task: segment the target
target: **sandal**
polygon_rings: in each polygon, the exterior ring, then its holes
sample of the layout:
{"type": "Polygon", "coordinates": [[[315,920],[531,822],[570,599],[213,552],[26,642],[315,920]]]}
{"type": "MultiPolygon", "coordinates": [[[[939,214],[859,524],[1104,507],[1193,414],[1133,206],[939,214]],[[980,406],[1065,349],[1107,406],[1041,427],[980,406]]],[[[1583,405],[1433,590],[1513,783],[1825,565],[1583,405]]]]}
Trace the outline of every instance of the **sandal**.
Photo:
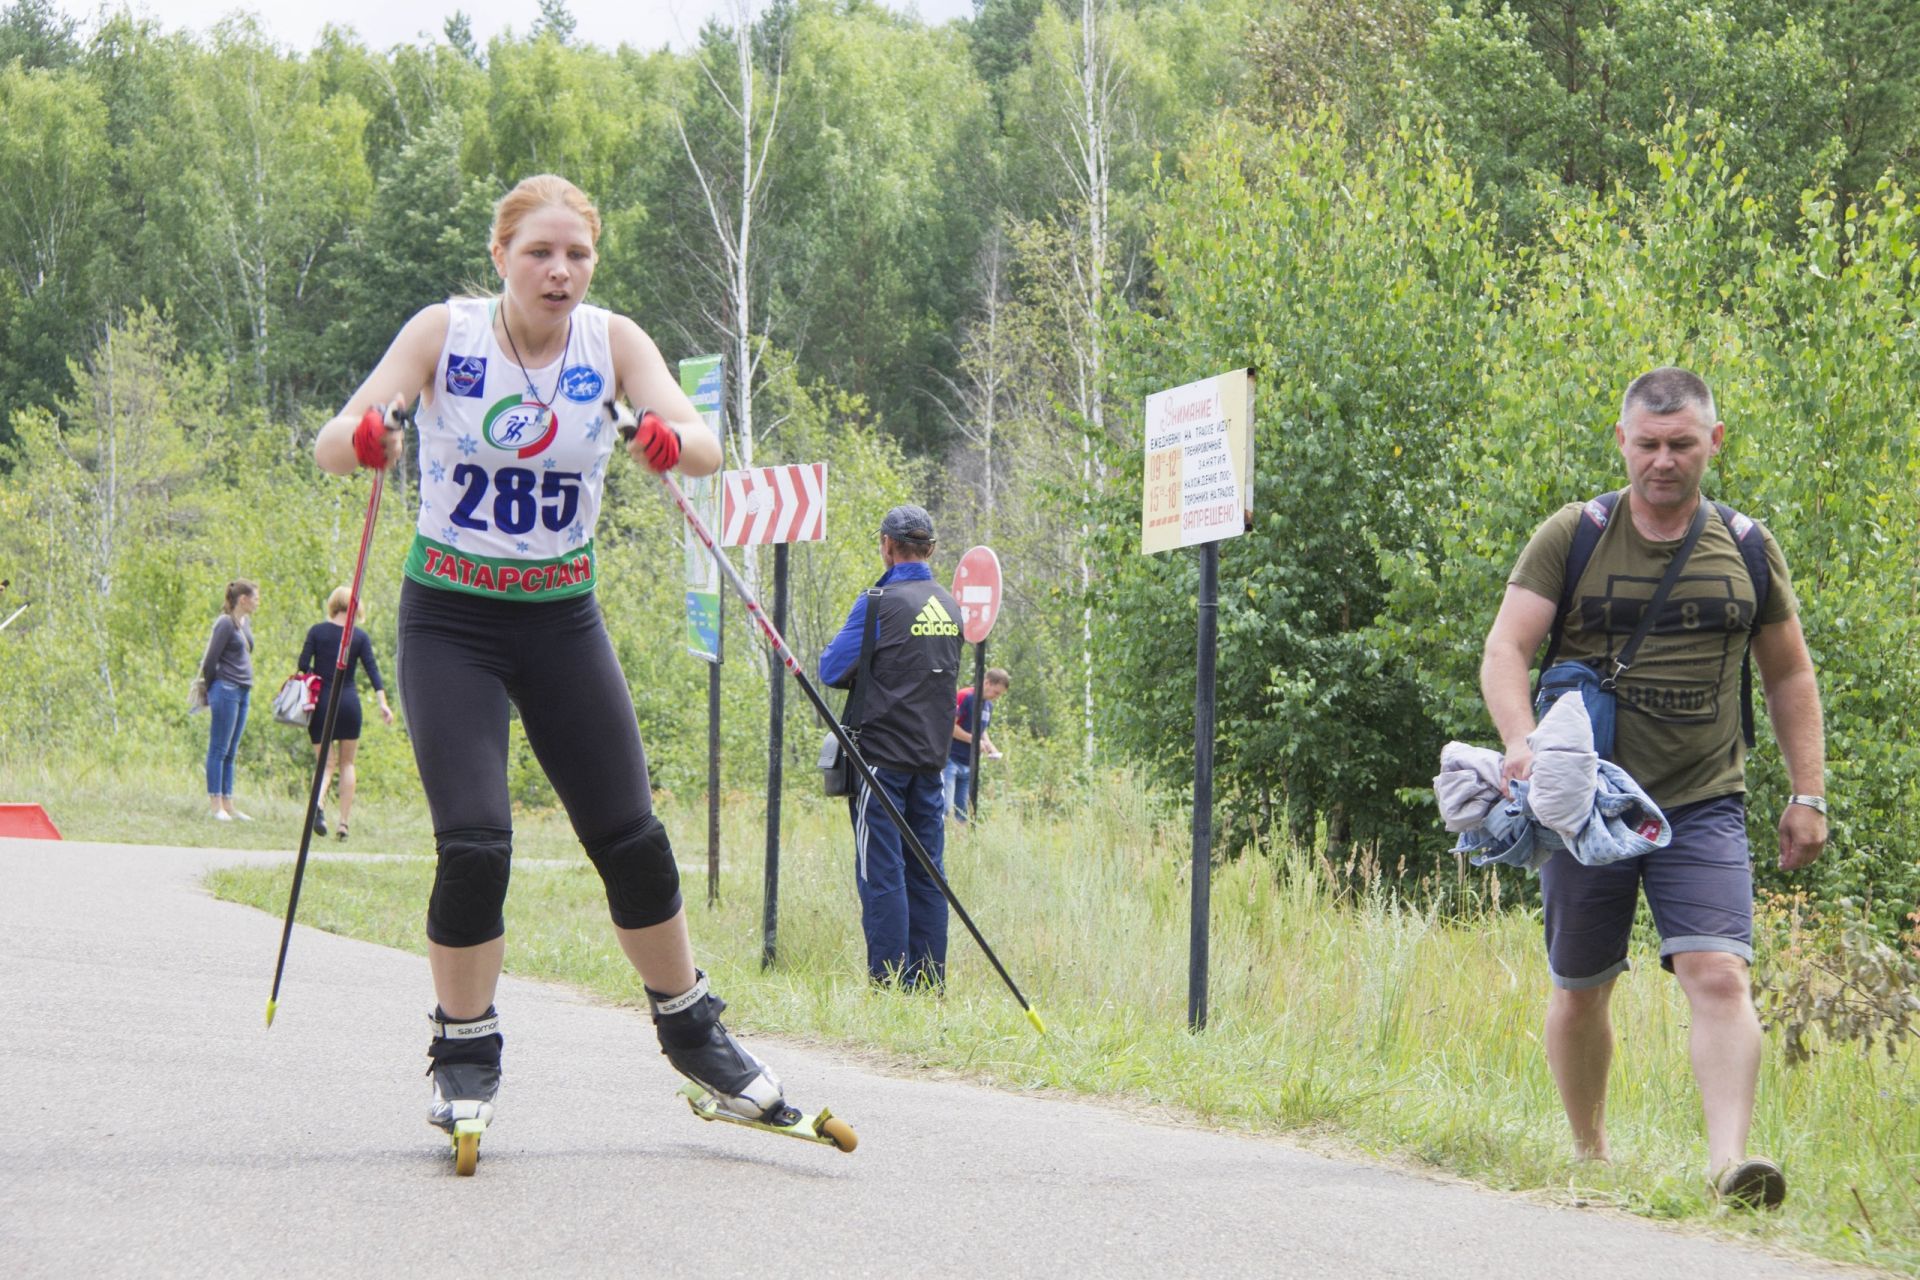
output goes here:
{"type": "Polygon", "coordinates": [[[1714,1181],[1714,1189],[1720,1200],[1738,1208],[1777,1209],[1783,1201],[1786,1189],[1783,1173],[1777,1164],[1763,1157],[1755,1157],[1727,1166],[1714,1181]]]}
{"type": "Polygon", "coordinates": [[[344,822],[339,824],[335,834],[338,840],[343,841],[348,840],[348,825],[344,822]]]}

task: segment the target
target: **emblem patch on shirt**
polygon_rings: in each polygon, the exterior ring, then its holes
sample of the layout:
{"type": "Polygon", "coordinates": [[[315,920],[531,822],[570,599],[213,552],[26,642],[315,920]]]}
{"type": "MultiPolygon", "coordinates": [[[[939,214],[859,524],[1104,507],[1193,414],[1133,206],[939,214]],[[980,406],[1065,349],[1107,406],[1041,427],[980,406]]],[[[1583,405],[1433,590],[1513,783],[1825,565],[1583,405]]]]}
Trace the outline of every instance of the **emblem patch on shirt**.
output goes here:
{"type": "Polygon", "coordinates": [[[530,458],[544,451],[556,438],[558,430],[558,417],[550,407],[535,401],[527,401],[516,395],[501,400],[488,411],[483,423],[483,432],[488,443],[496,448],[513,452],[520,458],[530,458]]]}
{"type": "Polygon", "coordinates": [[[484,393],[486,358],[477,356],[449,355],[445,380],[446,390],[453,395],[479,399],[484,393]]]}
{"type": "Polygon", "coordinates": [[[566,368],[560,375],[560,390],[567,399],[576,403],[591,403],[600,398],[604,385],[604,380],[597,370],[587,365],[576,365],[566,368]]]}

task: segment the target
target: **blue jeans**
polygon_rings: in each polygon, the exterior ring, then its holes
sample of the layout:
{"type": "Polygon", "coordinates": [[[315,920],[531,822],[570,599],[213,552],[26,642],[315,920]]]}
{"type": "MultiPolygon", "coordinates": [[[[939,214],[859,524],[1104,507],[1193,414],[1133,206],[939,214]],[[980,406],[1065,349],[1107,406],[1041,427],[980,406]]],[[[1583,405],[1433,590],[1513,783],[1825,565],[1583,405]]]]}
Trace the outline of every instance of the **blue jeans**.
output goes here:
{"type": "Polygon", "coordinates": [[[208,691],[211,724],[206,762],[207,794],[230,797],[234,792],[234,762],[238,743],[245,726],[251,689],[226,680],[215,680],[208,691]]]}
{"type": "Polygon", "coordinates": [[[947,808],[957,821],[968,822],[968,804],[970,793],[971,769],[969,765],[957,763],[950,758],[944,768],[942,775],[942,787],[947,808]]]}
{"type": "MultiPolygon", "coordinates": [[[[948,927],[948,907],[939,886],[906,847],[884,804],[864,786],[848,801],[856,838],[856,875],[867,947],[869,975],[876,981],[896,980],[905,985],[943,983],[948,927]]],[[[944,802],[939,775],[876,767],[873,774],[904,817],[937,869],[943,870],[944,802]]]]}

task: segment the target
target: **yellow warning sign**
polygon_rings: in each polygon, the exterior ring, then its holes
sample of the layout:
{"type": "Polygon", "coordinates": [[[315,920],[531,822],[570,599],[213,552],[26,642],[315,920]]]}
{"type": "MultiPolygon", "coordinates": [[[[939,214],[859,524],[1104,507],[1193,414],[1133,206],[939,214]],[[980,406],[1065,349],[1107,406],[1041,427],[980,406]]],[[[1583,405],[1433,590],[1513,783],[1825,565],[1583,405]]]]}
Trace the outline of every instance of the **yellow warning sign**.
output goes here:
{"type": "Polygon", "coordinates": [[[1239,369],[1151,395],[1145,402],[1145,457],[1142,511],[1142,552],[1149,554],[1240,536],[1249,528],[1253,508],[1252,427],[1253,370],[1239,369]]]}

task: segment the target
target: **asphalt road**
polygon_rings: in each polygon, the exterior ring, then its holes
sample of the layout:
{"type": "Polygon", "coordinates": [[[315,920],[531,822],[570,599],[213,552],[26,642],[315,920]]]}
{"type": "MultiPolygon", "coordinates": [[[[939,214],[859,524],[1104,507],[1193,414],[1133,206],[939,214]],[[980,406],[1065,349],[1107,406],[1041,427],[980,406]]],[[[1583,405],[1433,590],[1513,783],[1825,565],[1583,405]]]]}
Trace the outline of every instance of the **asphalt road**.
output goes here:
{"type": "Polygon", "coordinates": [[[855,1154],[694,1119],[641,1014],[594,1004],[563,988],[508,979],[501,988],[510,1075],[475,1178],[455,1178],[444,1139],[424,1125],[424,1050],[430,987],[423,958],[301,929],[275,1028],[261,1027],[280,921],[210,897],[198,882],[206,868],[253,854],[0,839],[0,1276],[809,1276],[1606,1277],[1704,1280],[1846,1274],[1606,1212],[1558,1208],[1260,1140],[1153,1124],[1097,1105],[879,1075],[817,1049],[756,1040],[800,1101],[829,1103],[860,1131],[855,1154]]]}

